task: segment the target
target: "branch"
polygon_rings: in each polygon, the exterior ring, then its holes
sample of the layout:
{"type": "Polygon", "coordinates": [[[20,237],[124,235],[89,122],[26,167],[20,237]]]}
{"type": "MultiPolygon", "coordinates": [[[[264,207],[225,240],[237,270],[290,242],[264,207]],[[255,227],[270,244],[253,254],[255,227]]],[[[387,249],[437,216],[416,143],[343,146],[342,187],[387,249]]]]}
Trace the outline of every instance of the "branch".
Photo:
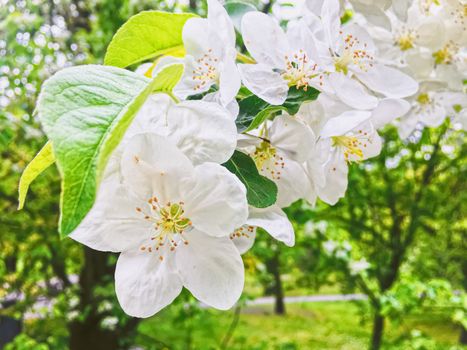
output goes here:
{"type": "Polygon", "coordinates": [[[434,174],[437,160],[439,152],[441,148],[441,141],[448,129],[446,124],[442,129],[434,145],[434,149],[431,155],[431,157],[426,167],[422,177],[422,183],[414,197],[412,206],[410,212],[410,222],[409,226],[407,230],[407,236],[403,242],[403,246],[406,247],[412,243],[414,236],[419,220],[420,202],[424,195],[426,189],[430,183],[434,174]]]}

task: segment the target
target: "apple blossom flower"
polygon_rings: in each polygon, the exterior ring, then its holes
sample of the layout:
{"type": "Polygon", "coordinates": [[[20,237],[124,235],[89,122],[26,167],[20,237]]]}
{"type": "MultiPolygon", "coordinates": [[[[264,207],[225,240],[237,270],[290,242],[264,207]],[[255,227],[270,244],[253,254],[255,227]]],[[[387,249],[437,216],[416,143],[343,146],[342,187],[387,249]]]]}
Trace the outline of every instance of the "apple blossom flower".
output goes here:
{"type": "Polygon", "coordinates": [[[275,19],[263,13],[254,11],[246,13],[243,17],[241,26],[243,39],[248,51],[257,63],[253,64],[238,64],[243,84],[258,97],[273,105],[280,105],[286,100],[289,87],[294,86],[298,89],[302,88],[306,90],[309,87],[320,88],[322,76],[317,65],[311,58],[315,50],[313,42],[309,40],[311,36],[307,27],[299,23],[291,22],[286,34],[275,19]]]}
{"type": "Polygon", "coordinates": [[[188,20],[183,29],[183,39],[186,55],[183,61],[185,65],[185,71],[181,80],[173,90],[176,95],[183,99],[189,96],[206,92],[214,85],[218,88],[215,98],[225,107],[232,103],[236,103],[235,96],[240,88],[241,82],[236,63],[237,52],[235,46],[235,33],[233,24],[223,6],[216,0],[208,0],[208,11],[207,18],[193,18],[188,20]]]}
{"type": "Polygon", "coordinates": [[[437,14],[443,21],[446,29],[446,38],[456,44],[462,47],[465,47],[467,43],[467,13],[465,9],[466,4],[462,1],[454,0],[446,0],[440,10],[437,14]]]}
{"type": "Polygon", "coordinates": [[[370,120],[371,116],[371,112],[354,110],[345,112],[338,116],[330,119],[321,130],[319,142],[323,143],[322,147],[328,149],[330,156],[325,166],[326,182],[324,187],[317,187],[317,196],[327,203],[334,204],[345,194],[347,187],[348,163],[359,161],[378,155],[381,150],[381,140],[370,120]]]}
{"type": "Polygon", "coordinates": [[[359,25],[353,23],[341,26],[339,14],[339,2],[335,0],[324,1],[319,18],[308,22],[312,33],[311,41],[314,41],[317,50],[312,58],[327,74],[325,81],[327,82],[325,91],[334,94],[345,103],[354,108],[362,110],[374,109],[379,101],[368,90],[392,98],[403,98],[414,94],[418,88],[418,84],[410,77],[398,70],[382,64],[377,56],[376,46],[367,31],[359,25]]]}
{"type": "Polygon", "coordinates": [[[308,125],[318,137],[317,142],[310,156],[304,164],[308,181],[307,194],[306,198],[311,204],[315,203],[317,197],[330,204],[335,204],[339,198],[344,196],[347,186],[348,163],[363,160],[377,155],[381,147],[381,141],[376,130],[391,122],[396,118],[404,116],[410,108],[410,104],[406,100],[396,99],[381,99],[376,107],[371,111],[354,110],[333,96],[323,93],[316,100],[302,105],[296,117],[308,125]]]}
{"type": "Polygon", "coordinates": [[[194,166],[186,156],[168,139],[155,134],[137,134],[126,144],[121,163],[123,183],[106,182],[102,184],[95,204],[78,228],[71,234],[72,238],[94,249],[105,251],[120,252],[115,273],[117,297],[126,314],[138,317],[149,317],[173,301],[184,287],[202,302],[220,309],[228,309],[238,300],[243,287],[244,271],[240,255],[229,237],[230,233],[245,223],[248,215],[245,187],[237,178],[222,166],[209,162],[194,166]]]}
{"type": "Polygon", "coordinates": [[[237,131],[235,123],[230,113],[217,103],[197,100],[175,103],[172,98],[166,94],[152,94],[140,109],[127,130],[120,144],[112,154],[107,165],[105,178],[113,175],[120,178],[120,161],[123,150],[132,136],[142,133],[151,132],[167,137],[172,142],[196,165],[205,162],[214,162],[220,164],[224,163],[232,156],[237,144],[237,131]]]}
{"type": "Polygon", "coordinates": [[[260,173],[275,182],[278,188],[278,194],[276,204],[280,207],[286,207],[302,197],[307,188],[306,174],[302,163],[307,160],[315,144],[315,137],[311,129],[297,119],[287,115],[279,115],[270,123],[264,123],[262,127],[255,131],[257,135],[249,134],[239,135],[238,148],[251,156],[254,161],[260,173]]]}
{"type": "Polygon", "coordinates": [[[443,123],[446,117],[451,117],[454,119],[459,119],[462,124],[462,119],[465,118],[467,103],[467,96],[463,93],[444,91],[434,91],[427,89],[423,89],[412,101],[411,109],[409,113],[399,121],[398,128],[399,136],[404,139],[411,135],[419,124],[430,127],[438,127],[443,123]]]}
{"type": "Polygon", "coordinates": [[[151,96],[139,111],[127,133],[132,134],[144,132],[153,132],[168,138],[196,165],[205,162],[213,162],[221,164],[227,161],[232,155],[236,146],[237,129],[234,120],[229,112],[217,103],[198,100],[175,102],[166,94],[157,94],[151,96]]]}

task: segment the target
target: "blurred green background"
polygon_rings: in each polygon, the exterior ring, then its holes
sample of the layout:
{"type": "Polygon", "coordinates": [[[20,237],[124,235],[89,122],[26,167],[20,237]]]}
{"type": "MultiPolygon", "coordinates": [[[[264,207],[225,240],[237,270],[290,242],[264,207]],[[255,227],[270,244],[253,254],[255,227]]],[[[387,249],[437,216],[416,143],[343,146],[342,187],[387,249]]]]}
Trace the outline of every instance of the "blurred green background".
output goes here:
{"type": "MultiPolygon", "coordinates": [[[[296,202],[287,212],[296,229],[297,245],[292,249],[272,241],[266,233],[260,231],[254,248],[244,256],[246,283],[241,302],[232,311],[220,312],[200,306],[188,293],[183,293],[174,303],[152,318],[143,320],[128,317],[120,309],[113,290],[113,271],[117,256],[90,250],[69,239],[61,241],[57,233],[57,218],[60,186],[58,172],[52,168],[40,176],[32,186],[25,209],[17,212],[17,185],[21,171],[46,141],[34,116],[35,101],[43,80],[65,66],[102,62],[107,44],[119,26],[135,13],[149,9],[205,13],[206,3],[198,0],[183,2],[171,0],[0,0],[0,348],[12,349],[148,349],[352,349],[377,348],[381,338],[383,349],[462,349],[466,340],[465,291],[467,278],[466,243],[466,151],[465,135],[447,122],[439,128],[419,131],[408,141],[399,141],[396,130],[390,127],[383,131],[385,145],[379,157],[351,167],[347,197],[332,208],[319,202],[315,208],[296,202]]],[[[272,2],[251,2],[264,12],[278,11],[282,5],[272,2]]]]}

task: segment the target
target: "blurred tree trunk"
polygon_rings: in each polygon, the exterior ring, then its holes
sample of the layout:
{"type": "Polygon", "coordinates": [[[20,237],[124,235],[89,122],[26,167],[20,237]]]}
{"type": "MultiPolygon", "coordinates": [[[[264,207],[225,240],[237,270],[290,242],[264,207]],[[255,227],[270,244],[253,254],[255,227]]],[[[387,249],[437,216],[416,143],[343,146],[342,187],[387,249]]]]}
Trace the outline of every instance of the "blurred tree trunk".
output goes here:
{"type": "Polygon", "coordinates": [[[463,327],[461,325],[461,331],[459,339],[459,343],[463,345],[467,345],[467,330],[463,327]]]}
{"type": "Polygon", "coordinates": [[[98,312],[99,305],[103,300],[95,295],[94,291],[96,287],[107,285],[113,278],[115,267],[108,263],[108,259],[111,254],[95,251],[86,247],[84,249],[85,260],[83,268],[80,275],[79,285],[80,289],[80,301],[79,310],[80,316],[84,316],[84,320],[76,319],[69,324],[70,338],[70,350],[116,350],[123,349],[121,342],[128,338],[135,329],[138,323],[138,319],[131,319],[123,326],[117,325],[115,330],[103,329],[101,322],[107,315],[98,312]]]}
{"type": "Polygon", "coordinates": [[[373,350],[379,350],[381,346],[383,337],[384,325],[384,321],[385,321],[384,317],[377,313],[374,318],[373,325],[371,344],[370,349],[373,350]]]}
{"type": "MultiPolygon", "coordinates": [[[[465,259],[463,259],[462,267],[463,275],[463,283],[464,291],[467,290],[467,260],[465,259]]],[[[462,345],[467,345],[467,329],[465,328],[461,325],[461,329],[459,339],[459,343],[462,345]]]]}
{"type": "Polygon", "coordinates": [[[280,272],[280,267],[279,250],[277,250],[271,259],[268,260],[266,264],[268,271],[273,277],[273,281],[272,292],[275,298],[275,303],[274,310],[275,314],[280,315],[284,315],[286,312],[284,299],[284,295],[280,272]]]}

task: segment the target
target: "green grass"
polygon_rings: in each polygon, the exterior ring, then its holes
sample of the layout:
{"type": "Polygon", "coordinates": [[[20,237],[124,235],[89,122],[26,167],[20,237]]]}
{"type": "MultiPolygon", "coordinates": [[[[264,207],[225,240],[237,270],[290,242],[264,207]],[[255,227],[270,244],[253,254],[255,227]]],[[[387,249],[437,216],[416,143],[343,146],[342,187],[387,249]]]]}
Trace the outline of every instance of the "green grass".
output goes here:
{"type": "MultiPolygon", "coordinates": [[[[287,316],[277,316],[271,313],[271,306],[250,307],[242,311],[240,319],[227,348],[235,350],[246,349],[256,350],[271,349],[291,350],[296,349],[308,349],[325,350],[329,349],[354,350],[366,349],[370,335],[371,323],[362,323],[358,307],[351,302],[335,302],[331,303],[312,303],[288,305],[287,316]]],[[[212,310],[188,311],[181,307],[171,306],[156,316],[141,323],[139,330],[138,344],[148,350],[165,349],[219,349],[233,317],[233,312],[220,312],[212,310]]],[[[449,350],[456,345],[459,330],[449,319],[447,314],[430,312],[408,317],[403,323],[396,325],[388,323],[386,332],[384,349],[449,350]],[[418,346],[410,345],[407,340],[414,329],[421,331],[424,336],[416,339],[418,346]]]]}

